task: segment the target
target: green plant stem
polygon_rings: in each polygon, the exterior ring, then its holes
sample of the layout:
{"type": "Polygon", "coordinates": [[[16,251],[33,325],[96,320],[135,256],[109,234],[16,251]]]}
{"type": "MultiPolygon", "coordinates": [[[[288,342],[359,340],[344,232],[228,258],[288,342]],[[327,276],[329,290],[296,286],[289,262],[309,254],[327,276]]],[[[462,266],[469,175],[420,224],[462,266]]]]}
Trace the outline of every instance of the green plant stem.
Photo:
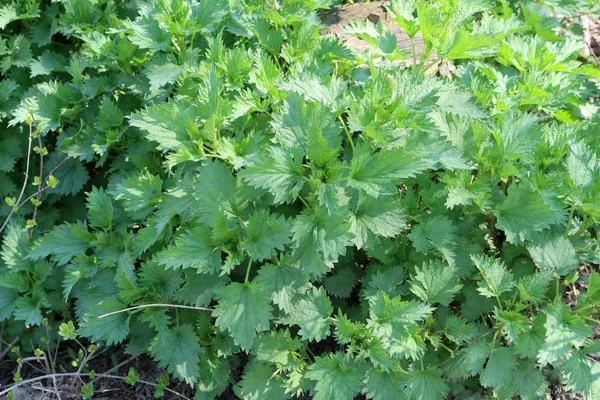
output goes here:
{"type": "Polygon", "coordinates": [[[348,140],[353,151],[355,150],[355,148],[351,134],[344,121],[341,115],[338,115],[338,118],[341,123],[344,130],[346,134],[348,140]]]}
{"type": "Polygon", "coordinates": [[[450,353],[451,358],[454,358],[455,355],[454,350],[453,350],[446,345],[442,342],[440,341],[439,345],[450,353]]]}
{"type": "Polygon", "coordinates": [[[590,317],[586,316],[581,316],[585,319],[595,323],[599,325],[600,325],[600,320],[590,317]]]}
{"type": "Polygon", "coordinates": [[[298,197],[304,205],[305,207],[310,208],[311,208],[307,201],[299,194],[298,193],[298,197]]]}
{"type": "Polygon", "coordinates": [[[417,63],[416,57],[416,53],[414,37],[410,37],[411,48],[412,54],[412,62],[413,70],[415,70],[417,63]]]}
{"type": "Polygon", "coordinates": [[[250,272],[252,263],[253,262],[253,258],[251,256],[247,267],[244,283],[248,283],[249,277],[250,272]]]}

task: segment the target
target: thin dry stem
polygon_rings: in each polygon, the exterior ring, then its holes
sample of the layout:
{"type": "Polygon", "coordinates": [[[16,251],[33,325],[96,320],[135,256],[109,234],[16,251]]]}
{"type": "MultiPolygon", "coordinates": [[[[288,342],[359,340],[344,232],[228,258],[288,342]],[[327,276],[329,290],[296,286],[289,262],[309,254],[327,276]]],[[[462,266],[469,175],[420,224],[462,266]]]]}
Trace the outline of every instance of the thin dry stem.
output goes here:
{"type": "Polygon", "coordinates": [[[203,307],[189,306],[173,304],[159,303],[154,304],[146,304],[127,308],[98,316],[98,319],[113,315],[129,311],[134,310],[152,307],[168,307],[175,308],[188,309],[204,311],[215,311],[212,309],[203,307]]]}
{"type": "MultiPolygon", "coordinates": [[[[88,373],[80,373],[73,372],[69,373],[57,373],[49,374],[29,379],[16,383],[1,391],[0,392],[0,397],[12,391],[18,387],[28,384],[32,384],[43,380],[50,379],[54,379],[62,377],[68,377],[72,378],[76,377],[80,379],[83,377],[88,377],[91,375],[88,373]]],[[[119,376],[107,374],[94,374],[98,378],[102,378],[122,380],[124,381],[128,378],[119,376]]],[[[172,393],[183,399],[190,400],[188,397],[168,388],[163,389],[168,392],[172,393]]],[[[138,380],[137,382],[155,387],[159,384],[143,380],[138,380]]]]}

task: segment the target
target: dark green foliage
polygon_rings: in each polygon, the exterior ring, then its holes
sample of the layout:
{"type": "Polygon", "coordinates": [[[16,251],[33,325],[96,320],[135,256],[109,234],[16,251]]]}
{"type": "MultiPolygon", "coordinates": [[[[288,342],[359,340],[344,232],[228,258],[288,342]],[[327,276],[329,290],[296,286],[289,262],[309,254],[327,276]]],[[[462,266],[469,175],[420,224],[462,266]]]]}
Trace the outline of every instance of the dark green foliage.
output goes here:
{"type": "Polygon", "coordinates": [[[25,0],[0,6],[0,128],[0,195],[8,199],[0,208],[1,221],[12,215],[2,233],[0,258],[0,317],[9,336],[31,327],[21,341],[38,343],[45,334],[44,317],[55,330],[62,319],[75,320],[79,335],[108,345],[124,342],[129,353],[146,352],[174,377],[196,386],[199,399],[216,397],[231,383],[236,394],[243,399],[283,399],[310,393],[317,399],[350,400],[361,393],[370,399],[440,399],[451,395],[502,398],[542,399],[556,383],[591,399],[600,396],[598,348],[594,333],[600,300],[600,278],[596,271],[600,262],[600,187],[598,82],[600,70],[580,55],[583,47],[579,26],[563,26],[553,13],[569,16],[580,10],[599,12],[596,2],[470,1],[391,1],[391,17],[413,36],[419,33],[425,38],[423,61],[434,51],[443,62],[456,65],[456,74],[442,77],[426,73],[427,67],[396,49],[394,36],[381,24],[357,21],[347,29],[373,46],[359,55],[330,36],[321,36],[317,11],[333,3],[325,0],[246,1],[172,0],[149,1],[25,0]],[[151,307],[97,318],[130,307],[158,302],[208,308],[204,310],[151,307]],[[239,383],[230,374],[241,352],[249,356],[239,383]],[[29,176],[23,196],[19,197],[27,165],[29,176]]]}

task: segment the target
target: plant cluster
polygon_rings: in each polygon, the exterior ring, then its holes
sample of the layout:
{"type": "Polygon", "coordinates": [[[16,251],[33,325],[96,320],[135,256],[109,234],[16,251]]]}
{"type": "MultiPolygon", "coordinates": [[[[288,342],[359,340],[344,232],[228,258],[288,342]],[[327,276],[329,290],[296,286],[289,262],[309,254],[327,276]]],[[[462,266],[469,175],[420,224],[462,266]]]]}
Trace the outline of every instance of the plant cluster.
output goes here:
{"type": "Polygon", "coordinates": [[[543,399],[557,386],[590,399],[600,398],[600,343],[596,340],[600,299],[600,160],[599,66],[581,56],[585,46],[576,12],[600,13],[596,1],[463,0],[391,1],[388,14],[412,37],[424,39],[421,57],[397,49],[396,38],[383,24],[356,20],[346,30],[373,45],[359,55],[335,37],[320,34],[319,10],[330,5],[328,0],[122,0],[22,0],[0,6],[0,194],[3,198],[0,273],[0,314],[4,336],[41,347],[61,336],[110,346],[123,343],[129,355],[147,353],[175,378],[194,386],[197,399],[214,399],[232,384],[238,398],[279,400],[309,394],[316,399],[349,400],[362,393],[369,399],[515,398],[543,399]],[[451,76],[438,76],[430,57],[457,68],[451,76]],[[238,382],[232,376],[233,368],[244,370],[238,382]]]}

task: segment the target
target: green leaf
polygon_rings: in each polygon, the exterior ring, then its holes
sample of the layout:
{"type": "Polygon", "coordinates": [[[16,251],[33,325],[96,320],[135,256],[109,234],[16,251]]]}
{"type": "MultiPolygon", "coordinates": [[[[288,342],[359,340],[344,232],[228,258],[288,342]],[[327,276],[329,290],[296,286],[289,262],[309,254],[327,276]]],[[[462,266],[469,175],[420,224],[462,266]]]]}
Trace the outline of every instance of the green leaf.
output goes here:
{"type": "Polygon", "coordinates": [[[343,217],[336,215],[329,215],[324,209],[320,208],[316,210],[304,209],[292,223],[293,241],[295,245],[293,253],[294,260],[302,266],[306,274],[316,277],[322,276],[327,271],[327,267],[332,267],[339,256],[346,254],[346,247],[351,246],[353,237],[349,230],[350,226],[343,217]]]}
{"type": "Polygon", "coordinates": [[[389,7],[387,8],[390,15],[399,26],[413,39],[419,30],[419,24],[418,19],[414,16],[415,12],[415,0],[410,0],[406,1],[402,0],[392,0],[389,7]]]}
{"type": "MultiPolygon", "coordinates": [[[[296,94],[291,94],[286,99],[278,112],[274,113],[271,125],[275,133],[274,141],[284,147],[287,151],[291,152],[296,149],[299,151],[305,150],[308,138],[313,133],[319,133],[327,142],[331,148],[337,148],[341,142],[341,134],[342,130],[335,114],[331,112],[328,108],[318,103],[306,101],[296,94]]],[[[301,162],[301,157],[294,153],[297,162],[301,162]]]]}
{"type": "Polygon", "coordinates": [[[550,282],[552,278],[552,275],[550,271],[542,271],[525,277],[520,280],[517,286],[520,296],[521,301],[526,302],[531,302],[535,304],[541,303],[544,299],[550,282]]]}
{"type": "Polygon", "coordinates": [[[516,341],[514,349],[516,354],[524,358],[528,358],[532,360],[536,359],[539,352],[545,344],[545,339],[546,331],[544,326],[547,318],[543,314],[537,316],[530,328],[520,333],[516,341]]]}
{"type": "Polygon", "coordinates": [[[116,184],[114,188],[109,193],[114,196],[116,200],[122,201],[123,206],[126,212],[133,218],[137,220],[143,219],[149,215],[160,201],[162,193],[162,179],[157,175],[152,175],[147,170],[140,174],[133,175],[116,184]]]}
{"type": "Polygon", "coordinates": [[[196,116],[194,112],[194,108],[190,104],[183,101],[172,101],[168,103],[158,104],[154,104],[127,117],[131,126],[133,126],[147,132],[146,138],[150,140],[158,143],[158,150],[175,150],[182,146],[183,143],[190,140],[190,133],[194,133],[198,128],[193,126],[196,116]]]}
{"type": "Polygon", "coordinates": [[[597,176],[600,168],[596,155],[592,149],[583,141],[578,141],[576,142],[569,143],[569,153],[565,162],[571,180],[576,187],[586,187],[592,184],[597,176]]]}
{"type": "Polygon", "coordinates": [[[424,369],[412,371],[410,399],[419,400],[438,400],[445,397],[445,396],[450,390],[445,380],[441,376],[441,370],[434,367],[432,368],[424,369]]]}
{"type": "Polygon", "coordinates": [[[533,239],[535,233],[548,228],[554,223],[556,216],[549,205],[545,204],[539,194],[529,189],[523,184],[514,184],[508,187],[508,195],[505,201],[496,207],[497,213],[497,227],[505,231],[508,241],[516,245],[523,243],[523,241],[533,239]]]}
{"type": "Polygon", "coordinates": [[[41,75],[50,75],[53,71],[62,69],[65,67],[66,61],[65,57],[61,54],[48,51],[45,51],[41,56],[31,62],[30,66],[31,70],[31,78],[41,75]]]}
{"type": "Polygon", "coordinates": [[[591,368],[592,361],[588,359],[582,351],[578,350],[572,353],[571,357],[559,366],[562,376],[561,381],[566,385],[566,389],[575,393],[583,391],[588,392],[591,388],[594,379],[591,368]]]}
{"type": "Polygon", "coordinates": [[[105,192],[103,188],[98,189],[94,186],[91,191],[86,193],[87,197],[87,201],[86,206],[88,210],[88,220],[91,227],[103,229],[111,227],[114,209],[110,196],[105,192]]]}
{"type": "Polygon", "coordinates": [[[541,139],[539,133],[538,118],[532,115],[516,113],[509,113],[504,116],[501,126],[500,125],[492,131],[496,138],[504,148],[504,152],[507,157],[523,159],[526,161],[531,161],[541,139]]]}
{"type": "Polygon", "coordinates": [[[263,158],[242,170],[239,174],[245,182],[255,187],[267,190],[273,195],[275,204],[288,203],[295,201],[304,184],[304,180],[302,162],[302,155],[296,151],[292,151],[279,147],[270,147],[268,150],[268,156],[263,158]]]}
{"type": "Polygon", "coordinates": [[[39,5],[30,3],[27,11],[23,10],[23,5],[26,5],[27,3],[22,4],[12,2],[9,4],[7,4],[0,9],[0,29],[4,30],[8,24],[14,21],[21,20],[30,19],[39,17],[39,5]]]}
{"type": "Polygon", "coordinates": [[[282,322],[291,325],[295,324],[301,327],[298,333],[301,335],[303,340],[308,341],[320,341],[328,337],[330,333],[330,317],[333,311],[333,307],[329,298],[322,288],[313,288],[313,290],[292,299],[292,306],[287,316],[282,317],[282,322]]]}
{"type": "Polygon", "coordinates": [[[362,378],[355,362],[345,359],[340,352],[323,357],[316,357],[314,363],[308,367],[308,371],[305,376],[310,379],[316,381],[314,400],[320,400],[334,399],[337,400],[352,400],[360,392],[362,385],[362,378]]]}
{"type": "Polygon", "coordinates": [[[565,358],[569,353],[573,346],[581,346],[591,333],[591,329],[579,315],[575,314],[564,304],[559,303],[549,306],[548,308],[545,326],[546,332],[545,342],[538,355],[539,361],[542,366],[548,363],[553,364],[565,358]]]}
{"type": "Polygon", "coordinates": [[[549,386],[545,379],[544,373],[532,362],[520,361],[516,371],[513,376],[512,386],[514,387],[514,392],[519,394],[519,396],[524,400],[534,400],[546,397],[549,391],[548,386],[549,386]]]}
{"type": "Polygon", "coordinates": [[[437,215],[432,217],[427,217],[414,226],[408,236],[416,250],[424,254],[428,254],[433,249],[439,249],[445,257],[449,263],[454,263],[454,254],[453,249],[455,245],[455,238],[456,228],[451,220],[445,216],[437,215]]]}
{"type": "Polygon", "coordinates": [[[175,83],[178,77],[181,72],[181,67],[175,64],[169,63],[160,65],[156,64],[152,64],[145,72],[146,76],[147,76],[151,86],[155,91],[166,85],[175,83]]]}
{"type": "Polygon", "coordinates": [[[20,143],[18,137],[14,136],[10,136],[3,138],[0,142],[0,171],[9,172],[13,170],[16,162],[23,154],[20,143]]]}
{"type": "Polygon", "coordinates": [[[283,400],[291,397],[285,390],[282,379],[280,375],[274,375],[275,370],[259,362],[252,362],[244,370],[244,374],[241,381],[233,388],[238,397],[245,400],[283,400]]]}
{"type": "Polygon", "coordinates": [[[373,329],[376,334],[381,337],[401,337],[406,326],[416,324],[430,314],[433,309],[430,305],[425,304],[415,301],[402,301],[399,295],[391,299],[388,295],[379,292],[376,298],[371,302],[371,306],[369,312],[368,327],[373,329]]]}
{"type": "Polygon", "coordinates": [[[18,321],[23,321],[23,325],[41,325],[42,321],[42,309],[41,311],[42,304],[34,299],[28,296],[22,296],[17,298],[14,304],[14,308],[13,315],[14,319],[18,321]]]}
{"type": "Polygon", "coordinates": [[[308,280],[307,276],[303,274],[301,270],[288,264],[283,263],[280,265],[265,264],[259,271],[257,276],[254,281],[258,284],[264,286],[266,293],[270,293],[271,300],[282,310],[289,313],[295,306],[293,302],[296,295],[305,293],[310,286],[307,284],[308,280]]]}
{"type": "Polygon", "coordinates": [[[410,284],[410,290],[418,297],[427,303],[432,304],[438,303],[447,306],[451,303],[454,297],[461,289],[462,285],[457,283],[457,278],[453,267],[446,265],[439,261],[432,261],[434,262],[424,263],[421,268],[415,267],[415,274],[412,278],[410,284]]]}
{"type": "Polygon", "coordinates": [[[0,321],[3,321],[9,319],[15,308],[15,303],[18,298],[18,294],[16,290],[0,286],[0,321]]]}
{"type": "Polygon", "coordinates": [[[483,372],[480,377],[481,384],[485,387],[491,387],[498,388],[512,381],[517,365],[517,361],[511,349],[506,347],[497,347],[492,353],[483,372]]]}
{"type": "Polygon", "coordinates": [[[260,261],[270,258],[276,254],[276,250],[283,251],[286,245],[290,243],[290,223],[282,216],[278,216],[275,214],[269,214],[268,211],[257,211],[249,217],[245,231],[247,236],[241,243],[242,247],[256,260],[260,261]]]}
{"type": "Polygon", "coordinates": [[[196,205],[201,222],[204,222],[214,226],[224,217],[230,219],[236,219],[239,212],[237,201],[237,183],[230,170],[227,165],[219,161],[209,161],[201,168],[199,180],[194,187],[195,191],[196,205]]]}
{"type": "Polygon", "coordinates": [[[348,184],[353,187],[365,191],[369,196],[377,197],[382,194],[394,194],[395,190],[395,185],[402,183],[402,180],[414,176],[427,169],[433,167],[433,163],[429,160],[416,157],[404,149],[382,150],[373,154],[369,146],[360,143],[356,148],[351,163],[351,171],[348,184]]]}
{"type": "Polygon", "coordinates": [[[107,345],[116,344],[120,343],[127,338],[129,331],[129,319],[127,313],[120,313],[100,318],[98,317],[108,313],[123,310],[126,306],[115,297],[109,297],[102,300],[91,308],[88,313],[84,316],[79,328],[78,333],[83,336],[89,338],[92,342],[105,341],[107,345]]]}
{"type": "Polygon", "coordinates": [[[353,268],[349,266],[338,265],[334,270],[334,274],[328,276],[323,280],[323,284],[328,294],[336,297],[348,299],[357,283],[356,274],[353,268]]]}
{"type": "Polygon", "coordinates": [[[34,260],[39,260],[51,255],[54,260],[60,265],[65,264],[74,257],[80,254],[84,254],[88,248],[93,237],[88,231],[87,227],[84,223],[78,222],[75,224],[65,223],[56,227],[49,233],[37,241],[34,247],[28,255],[27,258],[34,260]]]}
{"type": "Polygon", "coordinates": [[[366,395],[368,399],[379,400],[387,400],[391,399],[408,400],[409,398],[405,390],[408,386],[410,380],[409,375],[401,373],[380,371],[374,368],[370,368],[367,372],[365,382],[366,395]]]}
{"type": "Polygon", "coordinates": [[[365,247],[372,248],[378,236],[385,237],[394,237],[402,232],[407,226],[406,218],[400,204],[389,197],[376,199],[370,196],[360,196],[356,210],[351,214],[350,221],[351,224],[350,231],[355,237],[354,242],[357,248],[360,249],[365,247]]]}
{"type": "Polygon", "coordinates": [[[535,241],[528,246],[529,253],[535,263],[540,269],[550,271],[559,276],[567,275],[576,269],[579,263],[575,249],[569,240],[563,236],[559,235],[544,234],[539,236],[535,241]]]}
{"type": "Polygon", "coordinates": [[[444,51],[440,52],[439,56],[449,60],[466,59],[476,59],[481,60],[494,54],[498,43],[496,39],[488,35],[482,34],[481,32],[473,33],[461,28],[453,37],[452,41],[447,41],[444,51]]]}
{"type": "Polygon", "coordinates": [[[215,324],[219,329],[229,331],[234,339],[235,344],[240,346],[244,351],[250,350],[257,333],[269,329],[272,309],[264,295],[264,286],[253,282],[243,284],[234,282],[223,288],[216,289],[214,293],[218,296],[219,301],[212,314],[216,319],[215,324]]]}
{"type": "Polygon", "coordinates": [[[210,233],[206,227],[202,226],[198,226],[189,230],[175,238],[174,242],[165,249],[159,252],[154,256],[153,261],[163,266],[168,269],[171,268],[176,270],[180,268],[195,268],[200,273],[213,274],[221,269],[221,251],[216,247],[211,238],[210,233]]]}
{"type": "MultiPolygon", "coordinates": [[[[58,194],[62,196],[67,195],[74,195],[80,192],[83,187],[90,177],[88,171],[80,161],[73,158],[71,158],[63,163],[53,174],[54,179],[58,180],[58,184],[54,187],[47,189],[46,193],[58,194]]],[[[62,161],[59,157],[59,153],[53,153],[47,162],[45,162],[45,174],[47,174],[62,161]]]]}
{"type": "Polygon", "coordinates": [[[183,324],[163,331],[158,334],[152,342],[149,350],[154,360],[157,361],[160,368],[165,368],[176,377],[190,384],[197,382],[200,377],[199,362],[204,353],[204,349],[200,346],[198,337],[195,332],[193,327],[187,324],[183,324]]]}
{"type": "Polygon", "coordinates": [[[267,363],[273,363],[279,368],[286,370],[297,364],[298,350],[302,347],[302,343],[298,338],[291,338],[289,330],[278,330],[260,335],[255,342],[252,352],[255,356],[257,360],[267,363]]]}
{"type": "Polygon", "coordinates": [[[328,78],[324,79],[310,72],[305,72],[289,78],[278,85],[280,89],[292,92],[300,95],[308,100],[316,101],[334,110],[341,108],[344,102],[343,95],[346,88],[346,82],[340,77],[328,78]]]}
{"type": "Polygon", "coordinates": [[[471,260],[473,261],[483,278],[483,282],[480,280],[478,291],[483,295],[487,297],[498,297],[504,293],[512,290],[512,289],[515,284],[513,277],[507,270],[505,265],[501,260],[487,256],[471,256],[471,260]]]}
{"type": "Polygon", "coordinates": [[[463,350],[466,364],[466,368],[469,373],[473,376],[483,373],[484,369],[484,365],[487,359],[491,353],[491,349],[490,344],[484,341],[480,340],[469,345],[463,350]]]}

